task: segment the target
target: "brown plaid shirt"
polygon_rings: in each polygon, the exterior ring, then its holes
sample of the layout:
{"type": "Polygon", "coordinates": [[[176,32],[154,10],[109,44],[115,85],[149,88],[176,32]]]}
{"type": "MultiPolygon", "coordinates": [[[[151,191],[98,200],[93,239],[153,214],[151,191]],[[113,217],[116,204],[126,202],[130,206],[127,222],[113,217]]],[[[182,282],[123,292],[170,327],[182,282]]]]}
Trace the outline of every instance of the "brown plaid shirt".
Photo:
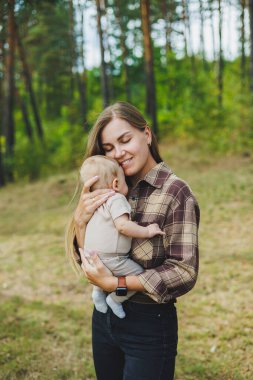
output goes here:
{"type": "MultiPolygon", "coordinates": [[[[198,272],[198,229],[200,214],[198,204],[189,186],[182,180],[178,178],[163,161],[154,167],[137,185],[130,190],[128,200],[132,208],[131,219],[140,225],[146,226],[152,223],[158,223],[159,227],[167,234],[164,236],[159,236],[149,239],[133,239],[132,246],[131,258],[142,266],[146,270],[138,276],[146,291],[145,293],[155,301],[159,303],[165,303],[188,292],[194,285],[196,281],[198,272]]],[[[138,293],[132,297],[133,301],[145,302],[144,293],[138,293]]]]}
{"type": "MultiPolygon", "coordinates": [[[[136,186],[130,189],[128,196],[128,200],[132,208],[131,219],[140,225],[146,226],[152,223],[157,223],[166,234],[165,236],[159,236],[149,239],[140,239],[134,238],[132,241],[132,250],[130,255],[132,259],[142,265],[145,271],[138,276],[145,289],[144,293],[140,292],[136,293],[131,299],[133,301],[147,303],[152,302],[165,303],[188,292],[194,285],[196,281],[198,272],[198,229],[200,214],[198,204],[189,186],[182,180],[178,178],[164,162],[161,162],[148,172],[144,179],[139,181],[136,186]]],[[[80,257],[77,249],[77,260],[80,264],[80,257]]]]}

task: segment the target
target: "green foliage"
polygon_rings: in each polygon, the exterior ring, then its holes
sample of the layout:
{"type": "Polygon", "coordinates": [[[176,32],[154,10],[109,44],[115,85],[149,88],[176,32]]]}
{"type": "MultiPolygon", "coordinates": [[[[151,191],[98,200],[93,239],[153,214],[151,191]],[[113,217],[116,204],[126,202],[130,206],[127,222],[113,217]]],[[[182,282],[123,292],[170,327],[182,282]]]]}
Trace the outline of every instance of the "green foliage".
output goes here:
{"type": "Polygon", "coordinates": [[[45,1],[35,3],[32,9],[28,8],[29,4],[24,5],[23,13],[26,9],[27,21],[29,28],[23,32],[23,40],[28,53],[30,67],[35,74],[37,79],[35,83],[37,90],[37,96],[41,99],[40,108],[47,118],[59,117],[61,112],[62,105],[71,103],[72,61],[71,42],[69,30],[70,26],[69,22],[68,5],[66,1],[45,1]]]}
{"type": "MultiPolygon", "coordinates": [[[[75,19],[76,26],[71,25],[70,2],[66,1],[29,1],[17,0],[15,15],[32,77],[33,87],[45,137],[42,144],[38,139],[35,132],[35,125],[30,98],[23,79],[20,59],[16,59],[16,86],[26,105],[33,131],[33,141],[28,141],[19,103],[15,103],[16,139],[14,156],[4,156],[4,165],[7,173],[13,170],[15,179],[25,178],[30,180],[59,171],[69,170],[79,164],[82,158],[87,138],[87,134],[103,106],[101,91],[101,74],[99,66],[83,71],[80,55],[80,20],[75,19]],[[78,75],[85,79],[85,111],[81,105],[80,89],[78,85],[78,75]],[[77,36],[73,45],[72,32],[77,36]],[[79,61],[75,61],[75,54],[79,54],[79,61]]],[[[157,106],[157,115],[160,141],[167,136],[181,140],[198,142],[209,151],[222,153],[237,152],[251,153],[253,142],[253,98],[249,90],[249,79],[247,73],[242,78],[240,58],[230,62],[225,61],[223,78],[224,86],[222,108],[218,106],[217,62],[203,62],[203,58],[197,55],[193,57],[180,56],[173,51],[165,52],[165,47],[160,45],[164,34],[162,7],[159,2],[151,0],[151,14],[157,106]]],[[[126,37],[128,75],[132,103],[144,113],[149,124],[151,119],[145,114],[146,90],[143,50],[143,39],[141,27],[139,3],[133,0],[121,4],[121,25],[126,37]]],[[[110,0],[107,4],[107,29],[110,47],[110,62],[107,66],[110,82],[111,103],[120,100],[126,100],[124,69],[122,58],[119,21],[116,17],[116,1],[110,0]]],[[[181,22],[179,17],[178,2],[167,2],[171,23],[181,22]]],[[[0,37],[6,39],[6,17],[0,37]]],[[[5,149],[5,140],[0,136],[2,153],[5,149]]],[[[250,59],[246,56],[246,69],[250,59]]],[[[86,6],[90,7],[92,2],[87,2],[86,6]]],[[[0,101],[0,110],[4,107],[0,101]]]]}
{"type": "Polygon", "coordinates": [[[84,134],[80,125],[70,123],[61,119],[53,122],[48,122],[45,126],[45,140],[43,144],[36,138],[32,145],[26,136],[20,135],[19,138],[19,142],[16,146],[15,152],[13,160],[13,165],[15,169],[14,174],[16,179],[27,179],[32,180],[52,173],[65,172],[70,170],[70,169],[78,167],[84,155],[86,142],[87,138],[87,134],[84,134]]]}

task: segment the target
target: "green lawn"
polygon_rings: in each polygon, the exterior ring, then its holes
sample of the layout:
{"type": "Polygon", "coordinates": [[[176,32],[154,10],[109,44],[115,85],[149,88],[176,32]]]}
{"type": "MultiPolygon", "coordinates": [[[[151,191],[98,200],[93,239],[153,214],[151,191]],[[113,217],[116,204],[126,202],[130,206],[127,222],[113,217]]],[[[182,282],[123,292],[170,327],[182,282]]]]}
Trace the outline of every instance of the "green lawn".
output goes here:
{"type": "MultiPolygon", "coordinates": [[[[10,380],[21,379],[49,379],[84,380],[95,379],[91,351],[91,318],[92,306],[90,297],[91,287],[84,279],[75,276],[64,254],[63,239],[65,224],[74,206],[67,206],[75,188],[76,172],[53,177],[30,184],[10,185],[0,191],[0,255],[1,259],[0,354],[0,379],[10,380]]],[[[200,245],[200,273],[196,287],[187,295],[178,300],[179,330],[179,342],[176,375],[176,380],[245,380],[253,378],[252,311],[253,298],[252,287],[253,240],[253,191],[253,157],[238,156],[217,157],[194,147],[162,145],[161,149],[165,159],[176,173],[189,182],[199,201],[201,210],[200,245]]]]}

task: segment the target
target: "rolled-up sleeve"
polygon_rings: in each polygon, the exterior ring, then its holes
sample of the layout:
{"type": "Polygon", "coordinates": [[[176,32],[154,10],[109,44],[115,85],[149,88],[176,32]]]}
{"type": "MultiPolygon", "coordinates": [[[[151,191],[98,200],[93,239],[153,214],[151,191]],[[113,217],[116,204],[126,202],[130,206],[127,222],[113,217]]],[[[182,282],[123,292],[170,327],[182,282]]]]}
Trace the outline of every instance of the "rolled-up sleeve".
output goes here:
{"type": "Polygon", "coordinates": [[[198,230],[200,215],[199,207],[197,202],[190,190],[188,186],[183,186],[169,205],[163,229],[166,234],[163,239],[163,243],[165,255],[165,261],[158,267],[146,270],[138,276],[145,289],[146,293],[157,302],[162,303],[167,302],[172,299],[181,296],[191,290],[195,284],[197,279],[199,264],[198,235],[198,230]]]}

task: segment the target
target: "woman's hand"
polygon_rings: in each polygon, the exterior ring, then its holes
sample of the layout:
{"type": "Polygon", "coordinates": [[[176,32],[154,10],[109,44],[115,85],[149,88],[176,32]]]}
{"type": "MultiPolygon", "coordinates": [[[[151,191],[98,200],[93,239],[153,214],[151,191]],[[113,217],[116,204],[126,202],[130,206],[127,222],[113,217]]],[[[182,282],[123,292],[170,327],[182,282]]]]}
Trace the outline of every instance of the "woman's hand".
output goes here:
{"type": "Polygon", "coordinates": [[[118,283],[117,277],[114,277],[111,272],[103,263],[100,259],[95,252],[91,251],[89,255],[85,255],[83,249],[79,249],[82,261],[81,266],[83,270],[86,277],[90,283],[97,286],[101,288],[107,292],[111,292],[115,291],[118,283]]]}
{"type": "Polygon", "coordinates": [[[77,207],[74,213],[74,219],[77,226],[81,229],[83,229],[90,219],[97,208],[101,205],[111,196],[116,193],[110,189],[100,189],[90,192],[91,187],[100,177],[96,176],[85,182],[82,191],[77,207]]]}

